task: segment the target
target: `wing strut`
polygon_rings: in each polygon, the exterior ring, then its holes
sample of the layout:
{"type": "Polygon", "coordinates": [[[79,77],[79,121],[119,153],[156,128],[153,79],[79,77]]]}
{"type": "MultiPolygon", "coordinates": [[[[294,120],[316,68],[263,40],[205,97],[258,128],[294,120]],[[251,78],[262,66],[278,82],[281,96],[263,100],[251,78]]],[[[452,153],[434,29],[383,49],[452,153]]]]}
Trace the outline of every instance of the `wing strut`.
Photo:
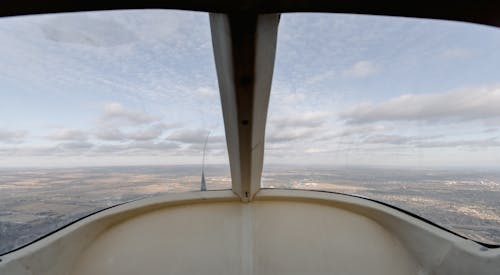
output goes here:
{"type": "Polygon", "coordinates": [[[210,22],[215,61],[218,78],[232,179],[232,190],[244,201],[251,201],[260,186],[263,163],[265,128],[274,64],[278,26],[280,14],[256,14],[252,13],[224,14],[210,13],[210,22]]]}

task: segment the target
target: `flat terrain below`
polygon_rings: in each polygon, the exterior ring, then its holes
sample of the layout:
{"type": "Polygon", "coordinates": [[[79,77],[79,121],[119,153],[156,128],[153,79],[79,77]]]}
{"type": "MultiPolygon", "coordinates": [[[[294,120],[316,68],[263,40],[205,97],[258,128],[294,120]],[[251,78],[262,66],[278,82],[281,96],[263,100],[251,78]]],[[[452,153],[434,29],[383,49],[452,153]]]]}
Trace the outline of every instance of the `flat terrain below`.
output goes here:
{"type": "MultiPolygon", "coordinates": [[[[101,209],[125,202],[171,192],[181,192],[198,191],[200,187],[201,174],[199,166],[186,166],[177,166],[89,167],[81,168],[47,169],[0,169],[0,255],[30,242],[59,228],[77,219],[101,209]]],[[[302,168],[274,166],[267,166],[264,171],[262,183],[263,188],[289,188],[330,191],[356,195],[374,199],[405,209],[469,238],[486,243],[500,244],[500,171],[472,170],[468,171],[452,169],[445,170],[360,167],[323,167],[302,168]]],[[[208,190],[231,189],[231,180],[228,166],[207,166],[205,173],[208,190]]]]}

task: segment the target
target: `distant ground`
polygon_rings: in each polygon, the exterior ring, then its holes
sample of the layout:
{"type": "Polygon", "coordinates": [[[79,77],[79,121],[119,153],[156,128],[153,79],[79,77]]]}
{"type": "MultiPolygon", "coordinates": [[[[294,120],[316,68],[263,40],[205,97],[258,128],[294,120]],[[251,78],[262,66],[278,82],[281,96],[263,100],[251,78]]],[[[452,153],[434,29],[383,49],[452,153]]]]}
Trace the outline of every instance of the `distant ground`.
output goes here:
{"type": "MultiPolygon", "coordinates": [[[[200,191],[201,170],[199,166],[145,166],[143,167],[113,167],[58,169],[0,169],[0,254],[4,253],[29,242],[54,230],[74,220],[101,209],[124,202],[170,192],[200,191]]],[[[229,168],[221,166],[207,166],[205,173],[208,190],[231,189],[231,184],[229,168]]]]}
{"type": "Polygon", "coordinates": [[[290,188],[331,191],[357,195],[378,200],[409,211],[467,237],[481,242],[493,244],[500,244],[500,171],[474,169],[414,169],[361,167],[314,168],[295,168],[274,166],[265,171],[263,181],[263,187],[274,188],[290,188]]]}
{"type": "MultiPolygon", "coordinates": [[[[170,192],[198,191],[200,187],[200,166],[143,166],[138,167],[73,168],[69,169],[0,169],[0,254],[4,253],[38,238],[74,220],[101,209],[124,202],[170,192]]],[[[263,188],[293,188],[332,191],[358,195],[375,199],[406,209],[463,235],[482,242],[500,244],[500,172],[473,170],[416,170],[388,168],[350,167],[330,167],[296,168],[273,166],[266,166],[263,177],[263,188]]],[[[225,166],[208,166],[206,171],[207,189],[212,190],[231,188],[229,168],[225,166]]]]}

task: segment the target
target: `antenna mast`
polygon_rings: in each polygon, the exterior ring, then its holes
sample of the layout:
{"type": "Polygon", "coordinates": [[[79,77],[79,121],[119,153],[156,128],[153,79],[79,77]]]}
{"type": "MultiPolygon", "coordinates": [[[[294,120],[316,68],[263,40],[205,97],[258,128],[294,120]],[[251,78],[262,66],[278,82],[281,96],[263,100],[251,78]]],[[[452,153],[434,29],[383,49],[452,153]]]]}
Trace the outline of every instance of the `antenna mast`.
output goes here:
{"type": "Polygon", "coordinates": [[[202,171],[201,184],[200,191],[206,191],[206,183],[204,173],[205,164],[206,148],[208,142],[209,134],[210,136],[210,131],[209,131],[206,136],[203,149],[202,166],[202,171]]]}

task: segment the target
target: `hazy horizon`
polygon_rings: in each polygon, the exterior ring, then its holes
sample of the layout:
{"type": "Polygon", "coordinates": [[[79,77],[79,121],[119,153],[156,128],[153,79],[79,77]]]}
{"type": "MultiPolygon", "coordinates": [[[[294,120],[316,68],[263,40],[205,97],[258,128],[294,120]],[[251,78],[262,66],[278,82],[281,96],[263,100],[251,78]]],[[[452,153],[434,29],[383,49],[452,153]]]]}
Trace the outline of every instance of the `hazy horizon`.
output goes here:
{"type": "MultiPolygon", "coordinates": [[[[25,244],[53,231],[73,221],[102,209],[126,202],[171,193],[200,191],[201,172],[199,165],[175,165],[173,166],[134,166],[55,169],[14,169],[2,168],[0,176],[0,246],[0,254],[25,244]]],[[[500,244],[500,202],[498,198],[500,191],[500,172],[483,172],[465,171],[364,168],[362,167],[310,168],[287,166],[275,167],[271,165],[263,173],[262,188],[303,189],[343,193],[372,199],[404,209],[472,239],[493,244],[500,244]]],[[[223,165],[207,165],[205,172],[207,190],[231,190],[231,180],[228,167],[223,165]]]]}

